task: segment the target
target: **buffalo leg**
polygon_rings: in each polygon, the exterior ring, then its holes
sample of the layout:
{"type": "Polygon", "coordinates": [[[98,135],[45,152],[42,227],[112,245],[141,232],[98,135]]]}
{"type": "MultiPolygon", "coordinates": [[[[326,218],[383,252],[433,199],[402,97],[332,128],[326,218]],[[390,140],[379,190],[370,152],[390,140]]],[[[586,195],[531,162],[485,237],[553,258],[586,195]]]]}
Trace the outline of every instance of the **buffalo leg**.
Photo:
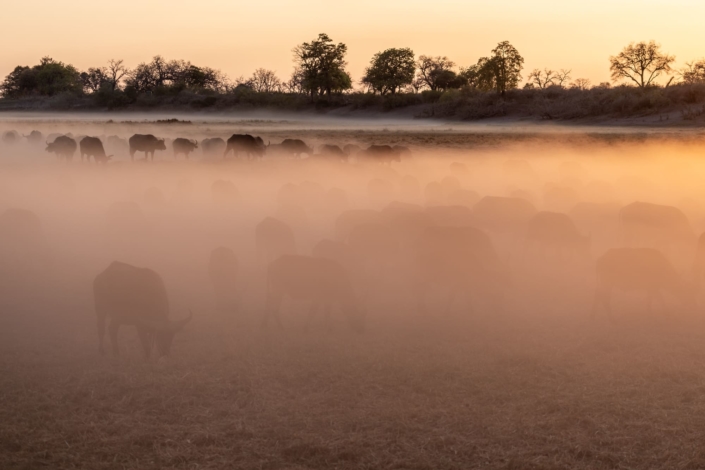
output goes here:
{"type": "Polygon", "coordinates": [[[267,328],[270,315],[274,317],[280,329],[282,328],[282,325],[279,313],[283,299],[283,296],[279,295],[268,295],[266,304],[265,308],[265,312],[262,325],[262,328],[267,328]]]}
{"type": "Polygon", "coordinates": [[[153,345],[153,335],[151,332],[141,328],[138,328],[138,335],[142,346],[145,359],[150,359],[151,352],[153,345]]]}
{"type": "Polygon", "coordinates": [[[119,351],[117,339],[117,335],[120,324],[114,320],[111,319],[110,323],[108,327],[108,332],[110,337],[113,354],[115,356],[119,356],[119,351]]]}
{"type": "Polygon", "coordinates": [[[99,344],[99,351],[101,355],[105,355],[104,346],[105,324],[105,316],[100,314],[98,316],[97,328],[98,332],[99,344]]]}

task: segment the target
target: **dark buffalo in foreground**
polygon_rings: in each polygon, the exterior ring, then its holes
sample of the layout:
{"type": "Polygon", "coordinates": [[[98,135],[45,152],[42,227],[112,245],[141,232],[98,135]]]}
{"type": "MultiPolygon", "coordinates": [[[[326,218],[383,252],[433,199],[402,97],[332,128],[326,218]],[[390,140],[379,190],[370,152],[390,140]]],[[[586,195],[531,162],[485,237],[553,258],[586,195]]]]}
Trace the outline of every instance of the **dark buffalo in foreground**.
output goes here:
{"type": "Polygon", "coordinates": [[[231,151],[236,158],[240,152],[245,153],[248,158],[262,158],[266,151],[266,146],[261,138],[246,134],[234,134],[228,139],[226,148],[223,154],[224,159],[231,151]]]}
{"type": "Polygon", "coordinates": [[[148,359],[155,344],[160,357],[169,355],[174,335],[184,327],[192,318],[192,313],[188,318],[178,321],[170,321],[169,316],[169,302],[163,281],[159,274],[150,269],[136,267],[120,262],[114,262],[95,278],[93,285],[94,300],[98,323],[99,351],[104,354],[103,340],[106,326],[106,319],[110,321],[108,328],[113,354],[118,355],[117,333],[121,325],[132,325],[136,327],[145,357],[148,359]]]}
{"type": "Polygon", "coordinates": [[[43,137],[42,133],[36,130],[34,130],[28,135],[23,136],[26,138],[29,143],[33,143],[34,144],[39,143],[42,141],[43,137]]]}
{"type": "Polygon", "coordinates": [[[302,154],[313,155],[314,149],[310,147],[303,141],[299,139],[286,139],[279,144],[279,148],[285,152],[296,157],[300,157],[302,154]]]}
{"type": "Polygon", "coordinates": [[[372,145],[363,152],[364,156],[370,160],[375,162],[391,164],[393,162],[401,162],[400,152],[388,145],[372,145]]]}
{"type": "Polygon", "coordinates": [[[129,138],[130,155],[132,160],[134,161],[135,153],[139,151],[145,153],[145,160],[148,156],[153,161],[155,150],[166,150],[165,139],[159,139],[152,134],[144,135],[136,134],[129,138]]]}
{"type": "Polygon", "coordinates": [[[198,148],[198,142],[194,140],[191,140],[183,138],[177,138],[172,142],[172,146],[175,158],[180,154],[182,154],[188,159],[191,152],[198,148]]]}
{"type": "Polygon", "coordinates": [[[267,292],[265,314],[262,325],[266,327],[270,316],[274,318],[280,328],[282,325],[279,312],[284,297],[311,302],[308,318],[306,327],[322,305],[326,322],[328,322],[331,307],[336,304],[347,318],[350,328],[359,333],[364,332],[364,325],[365,315],[359,305],[347,272],[338,262],[327,259],[304,256],[294,256],[288,255],[277,259],[269,265],[267,273],[267,292]]]}
{"type": "Polygon", "coordinates": [[[54,141],[47,144],[46,151],[50,153],[54,153],[60,159],[64,158],[68,161],[72,160],[78,146],[76,142],[73,138],[66,136],[58,136],[54,141]]]}
{"type": "Polygon", "coordinates": [[[210,138],[204,139],[201,143],[201,148],[204,156],[219,156],[223,154],[226,148],[226,144],[225,140],[219,137],[214,138],[210,138]]]}
{"type": "Polygon", "coordinates": [[[105,163],[113,156],[106,156],[106,154],[101,140],[96,137],[84,137],[79,143],[81,158],[82,161],[86,157],[89,162],[92,156],[96,162],[105,163]]]}

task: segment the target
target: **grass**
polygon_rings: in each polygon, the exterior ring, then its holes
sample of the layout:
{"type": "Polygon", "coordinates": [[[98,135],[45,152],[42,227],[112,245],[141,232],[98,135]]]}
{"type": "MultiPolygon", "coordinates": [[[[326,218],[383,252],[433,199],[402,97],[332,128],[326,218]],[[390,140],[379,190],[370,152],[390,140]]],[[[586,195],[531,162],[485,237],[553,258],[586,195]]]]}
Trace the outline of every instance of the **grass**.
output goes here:
{"type": "Polygon", "coordinates": [[[656,319],[642,322],[634,316],[614,326],[577,318],[571,321],[551,319],[545,324],[516,318],[466,319],[408,324],[378,323],[367,335],[357,338],[338,325],[331,335],[318,330],[304,333],[289,321],[285,332],[261,332],[248,325],[224,328],[215,318],[195,325],[175,341],[173,358],[165,362],[142,362],[134,332],[124,329],[120,337],[126,353],[117,361],[97,356],[91,324],[50,322],[39,327],[26,320],[5,331],[0,378],[0,468],[359,468],[378,469],[495,468],[499,469],[618,468],[703,468],[702,432],[705,416],[705,335],[691,324],[656,319]]]}

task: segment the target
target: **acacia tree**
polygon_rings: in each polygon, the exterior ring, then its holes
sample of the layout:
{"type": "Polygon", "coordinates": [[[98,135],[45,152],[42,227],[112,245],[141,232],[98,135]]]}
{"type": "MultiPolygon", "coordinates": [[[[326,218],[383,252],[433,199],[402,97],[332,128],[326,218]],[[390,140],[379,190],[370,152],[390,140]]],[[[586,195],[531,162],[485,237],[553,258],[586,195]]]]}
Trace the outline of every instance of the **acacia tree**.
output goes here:
{"type": "Polygon", "coordinates": [[[444,56],[439,56],[433,57],[421,55],[418,60],[417,64],[418,68],[418,73],[417,80],[433,91],[444,88],[442,85],[447,82],[449,77],[448,72],[452,72],[455,63],[444,56]]]}
{"type": "Polygon", "coordinates": [[[371,60],[370,65],[366,70],[361,83],[369,86],[374,91],[384,95],[388,93],[394,94],[403,87],[412,84],[414,77],[416,66],[414,56],[414,52],[409,48],[391,48],[375,54],[371,60]]]}
{"type": "Polygon", "coordinates": [[[611,56],[610,61],[611,79],[616,82],[625,79],[630,80],[642,88],[653,85],[655,80],[662,74],[668,74],[672,71],[671,64],[675,61],[675,57],[661,52],[661,46],[654,41],[647,42],[640,42],[636,44],[632,43],[626,47],[616,56],[611,56]]]}
{"type": "Polygon", "coordinates": [[[483,57],[479,59],[477,64],[464,70],[463,73],[468,79],[468,83],[482,90],[496,90],[500,95],[504,96],[507,90],[516,88],[521,78],[521,71],[523,67],[524,60],[516,49],[507,40],[498,44],[496,48],[492,50],[492,55],[489,57],[483,57]]]}
{"type": "Polygon", "coordinates": [[[331,38],[325,34],[319,34],[318,38],[308,43],[306,42],[294,48],[293,52],[297,71],[300,75],[301,86],[315,100],[317,96],[325,94],[329,98],[333,92],[337,93],[352,88],[352,81],[345,69],[346,65],[345,56],[347,52],[347,46],[342,43],[334,44],[331,38]]]}

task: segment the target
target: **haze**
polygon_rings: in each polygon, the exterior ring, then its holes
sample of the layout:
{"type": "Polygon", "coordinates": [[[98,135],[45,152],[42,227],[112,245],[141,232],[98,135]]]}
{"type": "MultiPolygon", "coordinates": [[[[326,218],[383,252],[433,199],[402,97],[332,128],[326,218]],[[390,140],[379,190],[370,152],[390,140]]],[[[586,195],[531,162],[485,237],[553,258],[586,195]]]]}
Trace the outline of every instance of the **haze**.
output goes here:
{"type": "Polygon", "coordinates": [[[442,0],[431,2],[413,0],[378,2],[368,0],[332,3],[315,0],[255,2],[235,2],[222,0],[186,1],[150,1],[124,0],[120,4],[82,0],[63,2],[40,0],[32,2],[8,2],[3,7],[4,24],[0,32],[0,43],[7,45],[22,43],[22,47],[5,47],[0,62],[0,75],[5,76],[18,64],[31,65],[46,55],[83,69],[102,65],[112,58],[122,58],[130,68],[158,54],[170,59],[184,59],[200,65],[218,68],[233,78],[249,76],[258,66],[274,70],[283,78],[288,78],[292,69],[291,48],[324,32],[349,46],[349,70],[357,83],[373,54],[389,47],[410,47],[419,55],[446,55],[460,65],[472,65],[501,41],[510,40],[526,59],[525,72],[536,68],[573,69],[572,77],[589,79],[595,84],[609,80],[608,58],[630,42],[653,39],[661,43],[666,52],[677,55],[678,64],[701,58],[705,34],[700,21],[705,15],[705,4],[699,1],[627,0],[580,2],[507,0],[499,7],[493,2],[442,0]]]}

